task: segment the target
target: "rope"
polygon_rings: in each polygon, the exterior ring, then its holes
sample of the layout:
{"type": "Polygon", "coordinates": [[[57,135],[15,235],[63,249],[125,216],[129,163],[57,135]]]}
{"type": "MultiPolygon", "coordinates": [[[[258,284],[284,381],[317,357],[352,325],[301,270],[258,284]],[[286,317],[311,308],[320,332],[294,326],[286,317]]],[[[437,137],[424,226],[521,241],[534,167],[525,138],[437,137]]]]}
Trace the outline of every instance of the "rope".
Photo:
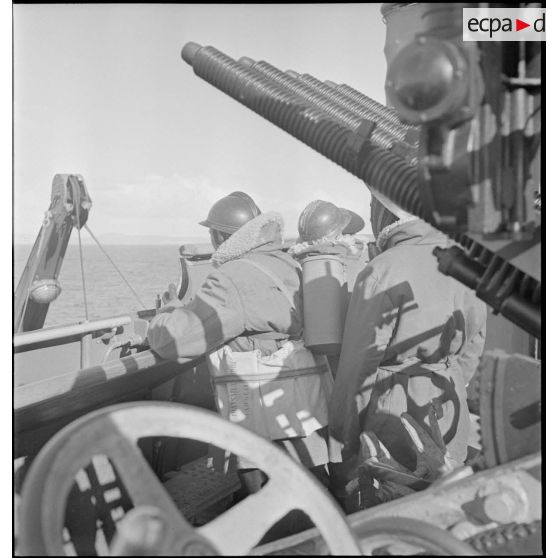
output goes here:
{"type": "Polygon", "coordinates": [[[85,317],[86,321],[89,321],[88,305],[87,300],[84,266],[82,246],[81,236],[80,217],[80,201],[79,192],[78,188],[74,188],[74,203],[76,219],[76,224],[78,236],[80,263],[82,284],[82,288],[84,303],[85,317]]]}
{"type": "Polygon", "coordinates": [[[99,241],[93,233],[87,224],[85,224],[84,227],[89,233],[93,239],[97,244],[101,250],[108,259],[115,269],[119,274],[134,296],[143,308],[147,308],[146,307],[139,296],[135,290],[120,270],[116,264],[105,250],[99,241]]]}

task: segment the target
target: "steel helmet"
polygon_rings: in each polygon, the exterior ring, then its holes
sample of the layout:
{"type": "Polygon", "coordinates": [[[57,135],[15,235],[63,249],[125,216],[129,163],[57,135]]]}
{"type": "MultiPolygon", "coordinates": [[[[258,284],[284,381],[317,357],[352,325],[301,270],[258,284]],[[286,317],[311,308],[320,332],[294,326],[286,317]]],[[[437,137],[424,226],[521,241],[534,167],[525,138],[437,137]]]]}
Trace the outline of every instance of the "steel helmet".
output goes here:
{"type": "Polygon", "coordinates": [[[226,233],[234,233],[246,223],[261,214],[261,211],[250,196],[243,192],[235,191],[215,203],[211,208],[208,214],[207,219],[199,223],[200,225],[226,233]]]}
{"type": "Polygon", "coordinates": [[[298,230],[301,241],[314,241],[326,236],[342,234],[355,234],[361,230],[365,224],[362,218],[352,211],[338,207],[333,203],[321,200],[315,200],[308,205],[301,213],[298,223],[298,230]]]}

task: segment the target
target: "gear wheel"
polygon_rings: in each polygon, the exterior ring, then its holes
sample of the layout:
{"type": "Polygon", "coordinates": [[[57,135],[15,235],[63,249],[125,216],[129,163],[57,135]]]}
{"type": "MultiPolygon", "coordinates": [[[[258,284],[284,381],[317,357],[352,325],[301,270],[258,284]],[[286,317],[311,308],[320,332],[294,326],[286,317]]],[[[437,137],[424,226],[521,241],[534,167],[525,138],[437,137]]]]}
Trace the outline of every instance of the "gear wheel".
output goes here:
{"type": "Polygon", "coordinates": [[[469,410],[474,414],[478,414],[480,418],[480,432],[481,454],[468,463],[476,469],[491,468],[539,451],[541,447],[541,362],[522,355],[509,355],[500,351],[490,351],[485,354],[478,369],[467,388],[469,410]]]}
{"type": "Polygon", "coordinates": [[[514,523],[501,526],[481,533],[469,538],[466,542],[479,552],[492,555],[536,555],[542,553],[542,521],[538,520],[533,522],[525,524],[520,524],[514,523]]]}

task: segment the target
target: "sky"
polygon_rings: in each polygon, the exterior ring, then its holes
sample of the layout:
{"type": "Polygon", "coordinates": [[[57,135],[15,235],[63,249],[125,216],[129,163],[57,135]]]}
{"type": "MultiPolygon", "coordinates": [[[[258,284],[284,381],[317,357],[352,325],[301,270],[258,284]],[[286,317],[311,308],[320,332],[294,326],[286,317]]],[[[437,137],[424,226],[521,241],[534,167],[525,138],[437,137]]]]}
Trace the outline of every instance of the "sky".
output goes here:
{"type": "Polygon", "coordinates": [[[276,210],[284,215],[287,235],[295,235],[299,212],[313,199],[325,199],[357,211],[368,224],[369,193],[362,182],[198,77],[180,57],[181,48],[188,40],[213,46],[236,59],[242,56],[265,60],[283,70],[291,69],[352,86],[379,101],[384,101],[385,62],[383,53],[385,30],[378,4],[224,5],[85,4],[13,5],[14,121],[14,241],[34,240],[49,202],[53,176],[58,173],[81,173],[93,202],[88,224],[97,236],[138,235],[154,240],[160,237],[205,238],[208,232],[198,225],[216,200],[237,189],[250,193],[262,210],[276,210]]]}

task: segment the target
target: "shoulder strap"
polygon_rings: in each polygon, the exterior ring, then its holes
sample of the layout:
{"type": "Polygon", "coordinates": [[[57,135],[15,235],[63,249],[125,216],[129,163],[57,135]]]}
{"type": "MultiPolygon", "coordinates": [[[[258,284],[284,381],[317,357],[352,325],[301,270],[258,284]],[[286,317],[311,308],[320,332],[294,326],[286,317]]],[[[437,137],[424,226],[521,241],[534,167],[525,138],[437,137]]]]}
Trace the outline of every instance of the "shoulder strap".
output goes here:
{"type": "Polygon", "coordinates": [[[290,255],[282,251],[280,252],[271,252],[267,253],[267,255],[275,258],[281,261],[290,267],[299,270],[297,271],[302,271],[302,267],[298,260],[294,258],[290,255]]]}
{"type": "Polygon", "coordinates": [[[289,303],[290,307],[294,309],[295,308],[293,295],[289,291],[286,286],[277,275],[270,270],[266,268],[260,264],[251,259],[247,258],[241,258],[235,261],[246,263],[253,266],[270,278],[289,303]]]}

